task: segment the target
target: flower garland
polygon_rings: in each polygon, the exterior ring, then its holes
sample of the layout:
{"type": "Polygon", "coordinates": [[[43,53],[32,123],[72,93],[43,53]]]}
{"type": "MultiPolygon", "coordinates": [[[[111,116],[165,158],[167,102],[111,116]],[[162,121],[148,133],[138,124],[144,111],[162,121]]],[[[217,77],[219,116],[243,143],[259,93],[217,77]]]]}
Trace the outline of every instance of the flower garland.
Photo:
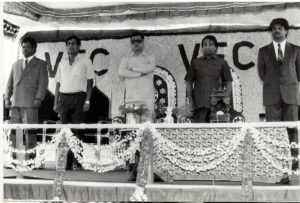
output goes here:
{"type": "Polygon", "coordinates": [[[253,144],[254,144],[251,132],[249,131],[251,130],[247,130],[247,134],[245,136],[244,140],[245,146],[243,150],[242,161],[242,181],[241,179],[242,185],[242,189],[241,194],[243,202],[244,201],[253,201],[254,197],[253,190],[253,170],[252,166],[253,162],[253,144]]]}
{"type": "Polygon", "coordinates": [[[147,195],[145,193],[145,188],[143,187],[136,186],[135,189],[135,191],[130,198],[130,201],[134,202],[139,201],[148,201],[147,195]]]}
{"type": "MultiPolygon", "coordinates": [[[[34,168],[38,168],[44,163],[45,159],[45,157],[44,156],[39,156],[34,159],[23,160],[19,160],[15,159],[10,156],[4,156],[4,166],[12,169],[19,172],[25,172],[33,170],[34,168]]],[[[35,153],[36,151],[40,151],[40,154],[42,155],[44,151],[45,147],[44,145],[39,145],[34,148],[35,149],[25,150],[19,150],[15,149],[10,146],[7,147],[9,148],[5,150],[5,153],[8,154],[14,153],[19,154],[25,154],[23,155],[35,153]]]]}
{"type": "MultiPolygon", "coordinates": [[[[135,154],[136,150],[139,150],[139,144],[142,138],[141,137],[142,130],[139,130],[136,134],[132,133],[127,136],[122,140],[118,142],[114,142],[110,145],[112,149],[113,149],[117,150],[122,144],[128,142],[126,141],[131,141],[131,143],[129,147],[124,152],[119,154],[112,157],[112,160],[110,164],[104,163],[103,164],[101,160],[96,161],[88,162],[84,160],[82,154],[83,150],[87,145],[88,144],[84,143],[76,137],[72,135],[74,134],[68,129],[67,129],[60,131],[62,132],[58,135],[61,135],[61,133],[65,133],[66,141],[68,144],[70,149],[74,154],[74,156],[82,166],[83,168],[87,170],[91,170],[95,172],[101,172],[99,173],[110,171],[115,169],[118,167],[123,167],[125,164],[127,159],[128,161],[132,155],[135,154]]],[[[60,136],[56,136],[56,139],[60,139],[60,136]]]]}
{"type": "Polygon", "coordinates": [[[220,145],[210,149],[191,149],[177,146],[176,144],[169,140],[162,137],[160,133],[157,132],[155,128],[150,128],[153,136],[154,142],[154,151],[164,157],[174,165],[186,171],[194,171],[198,172],[210,170],[215,169],[219,165],[228,159],[238,148],[238,146],[242,145],[243,140],[246,133],[242,131],[241,135],[236,135],[230,140],[226,141],[220,145]]]}
{"type": "MultiPolygon", "coordinates": [[[[135,191],[129,200],[134,201],[147,201],[147,197],[145,192],[145,188],[147,184],[148,176],[148,169],[151,157],[150,152],[151,147],[153,147],[152,144],[152,138],[153,134],[149,127],[147,127],[141,132],[143,132],[142,139],[140,143],[141,147],[139,164],[138,165],[136,183],[137,186],[135,191]]],[[[147,126],[151,125],[148,123],[146,123],[146,127],[147,126]]]]}
{"type": "Polygon", "coordinates": [[[10,130],[4,130],[5,135],[4,138],[4,152],[3,165],[6,167],[11,168],[16,171],[20,172],[24,172],[32,170],[41,166],[44,162],[45,158],[41,156],[37,158],[33,159],[25,160],[20,160],[14,159],[11,155],[12,153],[25,155],[29,154],[33,154],[40,150],[41,155],[44,151],[45,147],[44,145],[37,145],[35,148],[24,150],[23,149],[19,150],[10,146],[12,145],[11,141],[7,141],[9,140],[9,136],[10,130]]]}
{"type": "Polygon", "coordinates": [[[52,194],[53,200],[58,201],[60,198],[62,194],[62,189],[64,178],[65,172],[65,168],[67,161],[67,157],[68,151],[69,149],[66,140],[64,132],[65,133],[62,129],[62,133],[64,134],[59,134],[60,142],[59,140],[58,147],[59,147],[58,154],[58,158],[56,168],[56,177],[54,180],[52,194]]]}
{"type": "MultiPolygon", "coordinates": [[[[199,172],[213,169],[230,157],[243,142],[246,142],[245,137],[248,136],[248,140],[252,138],[251,145],[252,147],[256,147],[261,150],[263,157],[269,161],[272,166],[281,172],[291,174],[291,170],[287,167],[280,166],[280,161],[279,160],[287,162],[290,160],[289,153],[285,156],[278,157],[274,158],[267,155],[271,152],[274,157],[274,153],[268,149],[265,142],[275,144],[275,146],[283,148],[287,150],[289,149],[289,145],[283,145],[280,143],[273,140],[267,139],[267,141],[260,139],[262,136],[260,132],[251,126],[245,126],[241,128],[240,134],[233,137],[230,141],[227,141],[215,148],[221,152],[219,153],[215,153],[215,156],[208,157],[212,152],[211,150],[203,149],[192,149],[180,147],[174,143],[162,137],[152,125],[147,124],[148,132],[150,133],[144,133],[144,137],[153,137],[153,148],[156,154],[160,154],[174,165],[176,165],[182,169],[188,171],[195,171],[199,172]],[[193,165],[193,162],[197,162],[198,166],[193,165]],[[194,158],[189,158],[190,155],[194,155],[194,158]],[[201,158],[195,158],[199,156],[201,158]]],[[[135,191],[130,199],[132,201],[144,201],[147,197],[145,193],[145,189],[147,182],[147,167],[150,161],[149,152],[149,140],[142,140],[141,154],[137,179],[137,186],[135,191]]],[[[248,172],[249,165],[245,165],[245,173],[248,174],[245,178],[247,185],[244,186],[243,193],[244,197],[252,199],[253,198],[252,183],[247,182],[248,180],[252,180],[252,174],[249,176],[248,172]]],[[[297,171],[293,171],[293,174],[299,175],[299,168],[297,171]]],[[[246,164],[249,160],[244,160],[246,164]]],[[[247,155],[247,151],[245,151],[245,155],[247,155]]],[[[252,159],[252,156],[247,158],[252,159]]]]}
{"type": "MultiPolygon", "coordinates": [[[[133,133],[129,133],[124,139],[115,141],[110,145],[112,149],[116,151],[125,143],[130,142],[130,146],[123,152],[113,156],[111,161],[109,164],[101,162],[103,160],[97,160],[90,162],[85,161],[82,155],[83,151],[87,146],[89,144],[84,143],[76,137],[75,137],[70,129],[61,129],[59,133],[54,136],[52,140],[47,142],[47,144],[56,144],[57,148],[62,139],[66,139],[69,147],[73,152],[75,157],[85,170],[90,170],[101,173],[113,170],[119,167],[124,167],[128,159],[135,154],[136,150],[139,150],[141,139],[141,137],[143,130],[139,130],[133,133]]],[[[12,152],[20,154],[31,154],[40,151],[40,156],[34,159],[26,160],[18,161],[20,160],[15,160],[10,156],[4,156],[4,166],[11,168],[16,171],[29,171],[39,167],[44,163],[45,157],[44,150],[45,152],[45,144],[39,145],[34,148],[26,150],[20,150],[13,148],[9,145],[6,145],[4,150],[6,154],[11,154],[12,152]]],[[[94,147],[95,152],[98,150],[94,147]]]]}
{"type": "MultiPolygon", "coordinates": [[[[282,155],[281,157],[276,156],[275,153],[270,150],[270,147],[266,147],[266,144],[260,139],[263,135],[257,130],[254,128],[252,127],[248,129],[251,133],[253,140],[254,144],[261,152],[264,157],[268,162],[272,164],[272,166],[283,173],[287,173],[291,174],[291,170],[288,168],[288,164],[286,167],[282,167],[278,160],[278,159],[286,162],[287,164],[290,159],[291,161],[290,154],[291,153],[287,153],[286,157],[282,155]],[[277,160],[274,159],[277,158],[277,160]]],[[[286,149],[289,149],[288,146],[289,145],[285,146],[280,143],[276,143],[274,140],[272,143],[272,145],[279,147],[286,147],[286,149]]]]}

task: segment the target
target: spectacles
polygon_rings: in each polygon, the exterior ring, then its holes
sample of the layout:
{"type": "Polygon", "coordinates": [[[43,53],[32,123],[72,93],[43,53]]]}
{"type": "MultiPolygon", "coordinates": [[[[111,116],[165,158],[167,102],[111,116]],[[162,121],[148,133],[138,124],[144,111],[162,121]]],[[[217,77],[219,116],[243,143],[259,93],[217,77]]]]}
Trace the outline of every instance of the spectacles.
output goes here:
{"type": "Polygon", "coordinates": [[[138,44],[142,42],[144,40],[141,39],[139,40],[131,40],[131,44],[133,44],[138,43],[138,44]]]}

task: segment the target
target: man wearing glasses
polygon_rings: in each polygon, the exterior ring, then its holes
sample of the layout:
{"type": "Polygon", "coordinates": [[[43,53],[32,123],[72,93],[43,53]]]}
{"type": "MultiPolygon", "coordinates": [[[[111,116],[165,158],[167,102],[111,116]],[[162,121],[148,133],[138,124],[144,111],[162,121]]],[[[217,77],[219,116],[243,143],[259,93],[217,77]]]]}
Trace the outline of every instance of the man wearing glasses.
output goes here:
{"type": "MultiPolygon", "coordinates": [[[[124,57],[121,62],[119,69],[119,76],[125,80],[125,86],[126,90],[125,103],[130,105],[134,105],[138,107],[144,104],[148,111],[144,116],[146,120],[151,121],[153,120],[154,102],[154,94],[153,75],[156,64],[154,56],[149,54],[144,51],[144,36],[140,33],[133,33],[130,40],[132,53],[129,57],[124,57]]],[[[139,151],[136,154],[136,162],[133,167],[133,170],[130,176],[129,181],[135,181],[137,174],[137,169],[139,157],[139,151]]]]}
{"type": "Polygon", "coordinates": [[[144,105],[149,110],[146,115],[146,120],[153,121],[154,98],[154,94],[153,75],[156,63],[154,55],[150,55],[144,51],[144,36],[140,33],[133,33],[130,40],[132,53],[129,57],[124,57],[121,62],[119,69],[119,76],[124,78],[126,91],[125,102],[127,104],[132,104],[136,106],[144,105]]]}

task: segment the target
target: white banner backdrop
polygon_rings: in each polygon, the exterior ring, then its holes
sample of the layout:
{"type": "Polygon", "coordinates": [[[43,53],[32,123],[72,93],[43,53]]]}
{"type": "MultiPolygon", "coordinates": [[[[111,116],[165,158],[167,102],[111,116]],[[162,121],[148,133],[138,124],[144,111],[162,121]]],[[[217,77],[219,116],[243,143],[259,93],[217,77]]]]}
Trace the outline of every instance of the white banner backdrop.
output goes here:
{"type": "MultiPolygon", "coordinates": [[[[271,37],[269,32],[264,31],[260,32],[245,32],[223,33],[213,33],[221,44],[217,54],[223,54],[231,67],[237,74],[241,81],[242,86],[243,114],[248,122],[252,122],[259,121],[259,113],[264,113],[264,108],[262,104],[262,83],[258,76],[257,67],[257,56],[259,48],[271,42],[271,37]],[[242,70],[243,65],[248,64],[250,69],[242,70]]],[[[81,49],[85,50],[86,54],[89,58],[93,53],[101,52],[94,56],[93,65],[96,71],[104,69],[108,69],[107,73],[99,77],[96,75],[96,86],[111,100],[111,116],[116,116],[120,115],[119,106],[124,100],[124,82],[118,77],[118,70],[121,58],[130,54],[130,47],[129,38],[123,39],[114,39],[92,40],[82,41],[81,49]]],[[[197,43],[200,44],[202,39],[206,34],[189,34],[185,35],[182,34],[178,35],[171,35],[151,36],[145,37],[145,50],[155,56],[157,65],[165,68],[170,71],[177,83],[177,92],[178,106],[185,104],[185,87],[184,78],[186,71],[182,54],[179,47],[184,51],[189,62],[190,62],[197,43]]],[[[39,43],[36,56],[40,58],[46,60],[45,53],[49,53],[52,66],[54,68],[59,52],[63,52],[63,57],[66,55],[64,42],[51,42],[47,43],[39,43]]],[[[300,45],[300,30],[294,30],[289,31],[288,41],[300,45]]],[[[50,78],[49,88],[53,93],[55,84],[52,78],[50,78]]],[[[201,47],[200,45],[199,56],[201,55],[201,47]]]]}

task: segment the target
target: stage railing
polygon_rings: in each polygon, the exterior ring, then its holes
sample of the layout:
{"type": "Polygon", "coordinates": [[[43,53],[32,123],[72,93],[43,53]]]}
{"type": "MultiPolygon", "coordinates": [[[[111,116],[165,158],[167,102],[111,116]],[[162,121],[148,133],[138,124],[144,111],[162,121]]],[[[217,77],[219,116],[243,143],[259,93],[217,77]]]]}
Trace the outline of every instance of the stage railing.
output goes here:
{"type": "MultiPolygon", "coordinates": [[[[1,126],[4,131],[15,129],[16,131],[16,150],[20,150],[24,153],[17,153],[17,159],[24,159],[26,153],[22,144],[23,140],[22,139],[23,131],[29,129],[44,129],[44,133],[46,129],[97,129],[96,138],[97,136],[97,148],[99,151],[99,159],[101,151],[101,146],[100,141],[102,136],[100,132],[103,129],[119,129],[142,130],[141,133],[146,129],[197,129],[206,128],[210,129],[227,128],[242,128],[246,129],[257,128],[279,128],[277,127],[286,128],[296,128],[300,131],[300,122],[263,122],[259,123],[222,123],[200,124],[166,124],[160,123],[158,124],[154,123],[134,124],[5,124],[1,126]]],[[[66,133],[60,138],[59,145],[58,158],[56,161],[56,165],[57,177],[55,182],[58,193],[54,195],[59,197],[63,183],[63,176],[65,171],[66,157],[66,151],[70,140],[66,139],[66,133]],[[64,159],[60,159],[60,157],[64,157],[64,159]]],[[[137,177],[137,185],[144,188],[146,184],[153,183],[154,178],[153,167],[153,137],[150,135],[148,140],[143,139],[144,134],[141,135],[139,142],[141,146],[141,151],[144,150],[143,142],[148,142],[148,146],[146,146],[149,150],[144,152],[148,157],[144,164],[146,164],[147,175],[146,180],[139,180],[142,177],[137,177]]],[[[298,155],[297,159],[299,160],[299,143],[291,143],[298,148],[298,155]]],[[[248,154],[251,147],[244,151],[245,158],[248,154]]],[[[246,139],[251,143],[249,136],[245,136],[246,139]]],[[[18,178],[21,178],[21,170],[18,173],[18,178]]],[[[248,191],[248,200],[252,193],[248,191]]],[[[141,197],[136,197],[135,201],[143,198],[141,197]]],[[[249,182],[249,177],[247,178],[243,181],[249,182]]],[[[45,136],[43,136],[43,142],[45,142],[45,136]]],[[[138,171],[138,176],[139,176],[140,171],[138,171]]],[[[298,141],[299,139],[299,132],[298,134],[298,141]]],[[[152,135],[153,131],[151,131],[152,135]]],[[[252,186],[252,182],[250,186],[252,186]]]]}

